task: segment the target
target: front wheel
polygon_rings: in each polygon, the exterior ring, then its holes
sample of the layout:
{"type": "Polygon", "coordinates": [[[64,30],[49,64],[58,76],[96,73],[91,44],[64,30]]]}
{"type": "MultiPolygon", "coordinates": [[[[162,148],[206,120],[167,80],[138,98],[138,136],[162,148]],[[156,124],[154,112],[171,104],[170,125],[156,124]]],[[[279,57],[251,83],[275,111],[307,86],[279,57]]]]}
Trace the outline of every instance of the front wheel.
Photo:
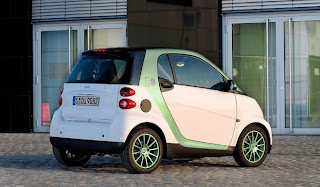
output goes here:
{"type": "Polygon", "coordinates": [[[161,139],[157,133],[153,130],[149,128],[145,127],[139,127],[135,129],[128,139],[124,148],[120,155],[123,164],[127,170],[131,173],[151,173],[159,166],[162,159],[163,153],[163,145],[161,139]]]}
{"type": "Polygon", "coordinates": [[[91,155],[87,154],[78,153],[63,149],[55,147],[53,147],[53,152],[55,157],[58,162],[64,165],[69,166],[81,166],[88,162],[91,157],[91,155]]]}
{"type": "Polygon", "coordinates": [[[238,140],[238,141],[234,154],[234,158],[237,163],[241,166],[248,167],[256,167],[262,164],[266,157],[268,152],[269,144],[268,138],[264,130],[260,127],[256,125],[251,125],[244,129],[244,130],[241,134],[238,140]]]}

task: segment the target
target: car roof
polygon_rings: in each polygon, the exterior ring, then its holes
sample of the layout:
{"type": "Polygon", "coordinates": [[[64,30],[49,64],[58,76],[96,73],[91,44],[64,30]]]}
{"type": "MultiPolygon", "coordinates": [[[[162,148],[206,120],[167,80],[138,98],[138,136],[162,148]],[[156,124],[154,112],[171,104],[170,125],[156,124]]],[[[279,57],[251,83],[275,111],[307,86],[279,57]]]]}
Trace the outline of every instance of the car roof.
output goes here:
{"type": "Polygon", "coordinates": [[[174,48],[162,47],[117,47],[115,48],[108,48],[96,49],[88,50],[84,52],[83,53],[83,54],[93,52],[96,50],[105,50],[105,52],[114,53],[127,53],[131,51],[139,51],[152,49],[155,50],[153,49],[170,50],[174,50],[187,51],[189,50],[181,49],[174,48]]]}
{"type": "Polygon", "coordinates": [[[160,50],[165,52],[166,53],[196,53],[193,51],[191,51],[183,49],[168,48],[162,47],[118,47],[116,48],[108,48],[94,49],[88,50],[83,52],[82,55],[94,55],[99,54],[104,55],[108,55],[119,58],[130,58],[131,56],[131,52],[138,51],[156,50],[160,50]]]}

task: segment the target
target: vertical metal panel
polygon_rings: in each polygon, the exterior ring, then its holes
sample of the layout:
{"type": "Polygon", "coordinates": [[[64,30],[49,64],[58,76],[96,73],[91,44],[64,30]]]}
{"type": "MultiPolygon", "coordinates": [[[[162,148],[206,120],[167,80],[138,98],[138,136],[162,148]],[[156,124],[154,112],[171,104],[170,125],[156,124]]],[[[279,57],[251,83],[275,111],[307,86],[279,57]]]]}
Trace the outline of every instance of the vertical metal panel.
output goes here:
{"type": "Polygon", "coordinates": [[[87,26],[87,49],[90,50],[90,26],[87,26]]]}
{"type": "Polygon", "coordinates": [[[266,100],[267,110],[266,114],[267,120],[270,124],[270,102],[269,95],[270,91],[269,82],[269,19],[266,19],[266,93],[267,91],[266,96],[266,100]]]}
{"type": "Polygon", "coordinates": [[[39,21],[61,20],[80,19],[92,19],[102,17],[106,17],[127,16],[127,0],[32,0],[32,19],[34,22],[39,21]]]}
{"type": "Polygon", "coordinates": [[[293,133],[293,129],[292,114],[292,82],[292,20],[293,19],[289,18],[288,25],[289,34],[288,38],[289,36],[288,42],[289,40],[289,117],[290,133],[293,133]]]}
{"type": "Polygon", "coordinates": [[[71,27],[68,27],[68,71],[70,75],[71,69],[71,27]]]}

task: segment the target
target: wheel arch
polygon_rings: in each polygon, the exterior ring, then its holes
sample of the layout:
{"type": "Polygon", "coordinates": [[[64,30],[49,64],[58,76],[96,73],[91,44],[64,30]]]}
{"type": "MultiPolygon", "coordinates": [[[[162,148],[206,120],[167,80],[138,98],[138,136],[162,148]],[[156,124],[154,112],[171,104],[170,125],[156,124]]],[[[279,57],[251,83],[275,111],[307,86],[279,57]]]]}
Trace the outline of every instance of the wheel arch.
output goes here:
{"type": "Polygon", "coordinates": [[[167,152],[167,143],[166,138],[161,128],[157,125],[153,123],[147,122],[143,122],[145,123],[141,123],[136,126],[132,129],[128,135],[125,143],[127,143],[128,139],[133,135],[131,134],[135,131],[134,130],[140,127],[145,127],[150,128],[156,132],[160,137],[163,144],[163,158],[166,158],[167,152]]]}
{"type": "Polygon", "coordinates": [[[267,136],[269,144],[268,147],[269,145],[268,153],[272,152],[271,151],[271,145],[272,147],[271,142],[272,142],[271,138],[270,133],[266,127],[266,126],[260,123],[252,123],[253,125],[257,125],[258,126],[264,130],[267,136]]]}
{"type": "Polygon", "coordinates": [[[271,136],[269,131],[266,127],[266,126],[261,123],[257,122],[252,122],[254,123],[251,123],[244,128],[243,128],[241,132],[237,138],[237,142],[236,146],[237,145],[240,137],[244,130],[249,127],[253,125],[259,126],[266,134],[268,139],[269,144],[268,147],[269,145],[268,149],[268,153],[272,152],[271,151],[271,146],[272,146],[271,142],[272,142],[271,136]]]}

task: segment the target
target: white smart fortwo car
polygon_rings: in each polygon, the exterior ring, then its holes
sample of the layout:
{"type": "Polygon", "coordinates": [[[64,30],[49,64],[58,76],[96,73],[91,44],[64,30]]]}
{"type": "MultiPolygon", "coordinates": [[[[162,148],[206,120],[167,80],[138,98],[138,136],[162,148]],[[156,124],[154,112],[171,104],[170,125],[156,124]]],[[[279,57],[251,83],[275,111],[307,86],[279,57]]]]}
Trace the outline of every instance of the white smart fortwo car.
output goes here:
{"type": "Polygon", "coordinates": [[[68,166],[83,165],[90,159],[91,155],[120,154],[123,165],[130,173],[150,173],[158,167],[162,159],[175,159],[190,160],[197,158],[216,156],[234,156],[236,162],[242,166],[259,166],[270,152],[272,143],[272,134],[270,126],[264,119],[263,113],[255,100],[247,96],[217,67],[210,60],[195,52],[185,50],[157,48],[112,48],[86,51],[74,68],[63,87],[60,102],[61,106],[55,113],[52,120],[50,131],[50,140],[53,146],[53,154],[60,163],[68,166]]]}

